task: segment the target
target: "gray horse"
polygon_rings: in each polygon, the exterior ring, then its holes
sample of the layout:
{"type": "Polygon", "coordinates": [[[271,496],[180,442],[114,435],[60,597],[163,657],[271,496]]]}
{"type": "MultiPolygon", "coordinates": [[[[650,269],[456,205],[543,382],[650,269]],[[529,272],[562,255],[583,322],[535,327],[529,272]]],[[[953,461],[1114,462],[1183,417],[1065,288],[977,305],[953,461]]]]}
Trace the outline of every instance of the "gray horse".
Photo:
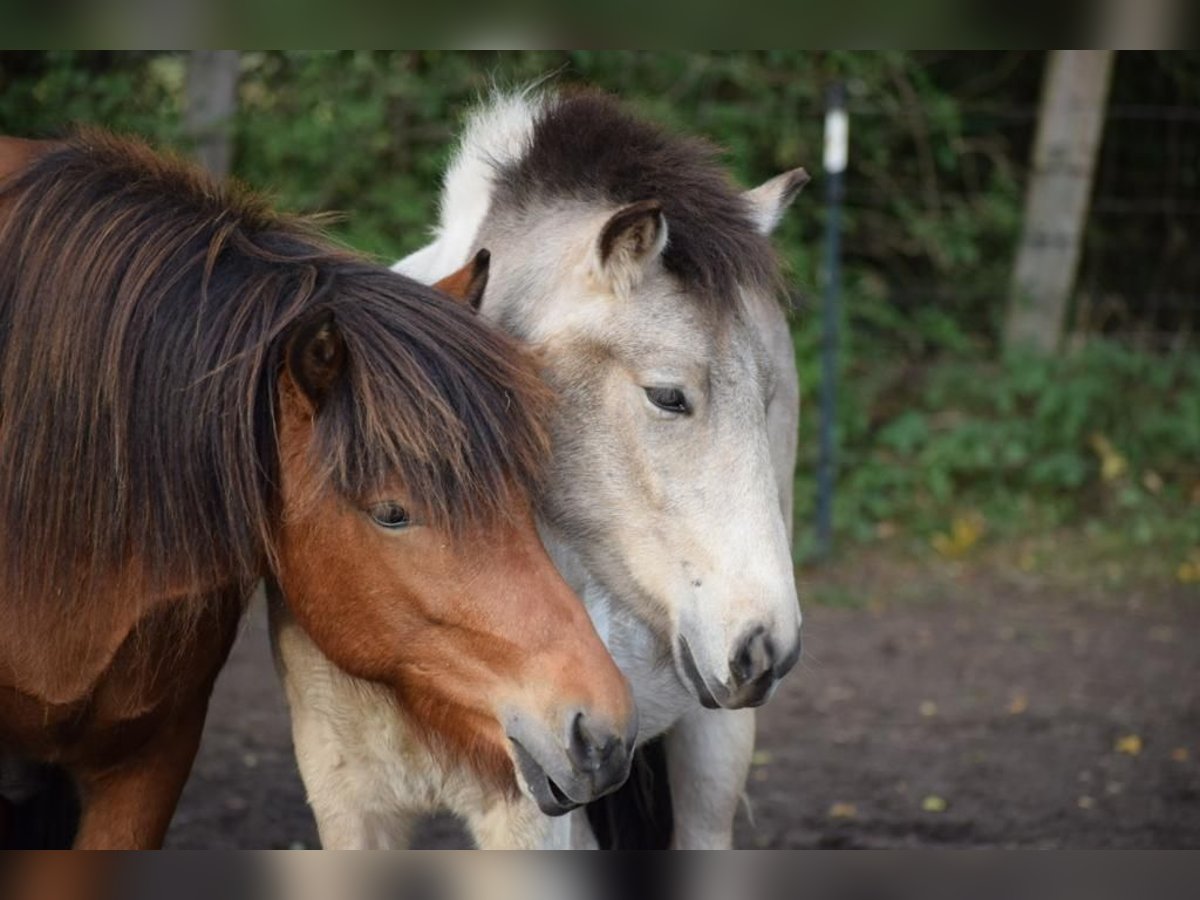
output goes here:
{"type": "Polygon", "coordinates": [[[539,350],[561,400],[554,428],[555,450],[540,511],[542,536],[557,566],[581,598],[635,692],[644,742],[666,770],[648,794],[633,781],[602,810],[551,819],[578,804],[517,747],[517,775],[530,800],[447,769],[384,692],[337,672],[295,628],[276,627],[300,768],[325,846],[403,845],[412,818],[435,805],[460,813],[483,847],[577,847],[629,843],[638,825],[619,814],[640,798],[671,803],[670,845],[681,848],[726,848],[754,749],[754,707],[764,703],[800,655],[800,618],[789,545],[799,392],[791,341],[779,300],[780,278],[768,236],[808,177],[797,168],[744,193],[734,190],[708,144],[663,132],[602,94],[528,91],[495,97],[472,116],[445,179],[439,227],[432,243],[395,267],[430,283],[463,266],[483,246],[493,254],[480,312],[539,350]]]}

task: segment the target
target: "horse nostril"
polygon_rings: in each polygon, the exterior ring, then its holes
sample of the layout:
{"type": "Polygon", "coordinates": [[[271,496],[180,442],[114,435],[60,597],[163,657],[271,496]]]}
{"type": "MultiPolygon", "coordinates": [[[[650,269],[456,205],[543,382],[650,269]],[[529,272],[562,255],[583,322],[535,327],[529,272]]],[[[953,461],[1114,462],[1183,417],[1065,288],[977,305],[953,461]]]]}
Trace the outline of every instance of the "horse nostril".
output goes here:
{"type": "Polygon", "coordinates": [[[589,724],[584,714],[581,712],[576,714],[572,725],[570,741],[569,754],[577,769],[582,772],[595,773],[605,767],[623,744],[621,737],[611,730],[589,724]]]}
{"type": "Polygon", "coordinates": [[[752,628],[739,644],[731,656],[729,664],[731,679],[731,686],[734,690],[753,683],[771,675],[775,659],[775,651],[773,642],[767,634],[764,626],[759,625],[752,628]]]}

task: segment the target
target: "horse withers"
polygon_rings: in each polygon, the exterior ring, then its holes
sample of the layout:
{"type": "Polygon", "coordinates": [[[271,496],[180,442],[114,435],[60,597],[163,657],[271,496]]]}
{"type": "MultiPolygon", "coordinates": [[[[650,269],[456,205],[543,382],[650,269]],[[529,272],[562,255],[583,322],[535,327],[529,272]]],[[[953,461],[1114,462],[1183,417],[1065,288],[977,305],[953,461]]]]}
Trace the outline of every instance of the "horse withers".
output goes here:
{"type": "MultiPolygon", "coordinates": [[[[515,767],[528,794],[550,813],[594,798],[624,780],[636,718],[628,687],[538,539],[528,494],[545,456],[548,393],[528,355],[437,292],[338,250],[303,222],[275,215],[258,199],[133,142],[89,130],[61,143],[0,142],[0,315],[0,704],[0,759],[66,772],[81,801],[76,847],[159,846],[196,751],[212,686],[253,589],[264,577],[295,623],[338,667],[382,691],[413,733],[502,793],[516,796],[515,767]]],[[[0,844],[34,844],[21,816],[33,800],[25,791],[1,818],[0,844]]]]}
{"type": "MultiPolygon", "coordinates": [[[[484,246],[492,252],[491,272],[479,311],[537,349],[559,398],[552,420],[554,449],[539,507],[541,532],[557,565],[581,596],[636,693],[643,742],[661,737],[646,759],[666,760],[649,798],[670,797],[674,825],[649,822],[626,801],[639,799],[635,783],[559,828],[527,808],[505,807],[409,748],[409,738],[347,680],[337,681],[340,701],[326,705],[324,766],[303,771],[309,786],[333,778],[332,760],[349,759],[360,769],[355,777],[401,825],[432,800],[462,813],[482,846],[592,846],[596,838],[619,845],[647,840],[682,847],[730,846],[733,818],[754,750],[754,706],[764,703],[800,655],[800,615],[789,546],[798,412],[798,382],[776,261],[768,236],[808,178],[802,169],[787,172],[748,192],[734,189],[709,145],[665,132],[596,92],[526,93],[495,97],[471,117],[445,177],[436,239],[396,268],[430,283],[447,275],[484,246]],[[338,753],[375,729],[369,752],[338,753]]],[[[352,802],[334,803],[316,816],[354,816],[352,802]]],[[[299,671],[290,693],[309,690],[299,671]]]]}

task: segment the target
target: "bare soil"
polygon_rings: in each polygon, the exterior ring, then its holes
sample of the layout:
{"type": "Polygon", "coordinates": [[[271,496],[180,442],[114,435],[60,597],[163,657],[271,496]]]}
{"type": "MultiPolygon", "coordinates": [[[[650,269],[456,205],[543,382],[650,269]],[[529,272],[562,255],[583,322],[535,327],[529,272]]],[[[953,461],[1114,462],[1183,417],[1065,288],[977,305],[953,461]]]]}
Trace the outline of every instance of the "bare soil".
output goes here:
{"type": "MultiPolygon", "coordinates": [[[[1200,847],[1200,597],[1194,587],[1160,587],[1099,596],[963,570],[933,580],[903,568],[855,567],[816,579],[840,604],[806,606],[805,660],[760,715],[759,750],[748,788],[748,812],[738,822],[737,841],[741,847],[1200,847]]],[[[167,841],[174,848],[270,848],[316,846],[316,835],[292,757],[288,722],[268,651],[263,614],[256,609],[219,683],[200,755],[167,841]]],[[[425,829],[424,846],[454,846],[462,837],[443,819],[425,829]]]]}

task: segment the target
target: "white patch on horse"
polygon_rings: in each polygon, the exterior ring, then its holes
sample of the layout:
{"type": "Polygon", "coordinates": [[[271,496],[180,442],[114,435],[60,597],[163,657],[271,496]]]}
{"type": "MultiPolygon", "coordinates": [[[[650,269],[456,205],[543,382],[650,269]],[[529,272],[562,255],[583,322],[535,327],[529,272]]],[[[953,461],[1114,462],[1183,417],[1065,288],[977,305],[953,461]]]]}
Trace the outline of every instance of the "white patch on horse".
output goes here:
{"type": "Polygon", "coordinates": [[[499,167],[517,161],[527,149],[541,99],[533,87],[510,95],[500,95],[470,119],[445,177],[439,207],[439,223],[435,228],[433,241],[424,248],[396,263],[391,269],[417,280],[432,283],[461,267],[469,257],[479,230],[491,205],[495,174],[499,167]]]}

